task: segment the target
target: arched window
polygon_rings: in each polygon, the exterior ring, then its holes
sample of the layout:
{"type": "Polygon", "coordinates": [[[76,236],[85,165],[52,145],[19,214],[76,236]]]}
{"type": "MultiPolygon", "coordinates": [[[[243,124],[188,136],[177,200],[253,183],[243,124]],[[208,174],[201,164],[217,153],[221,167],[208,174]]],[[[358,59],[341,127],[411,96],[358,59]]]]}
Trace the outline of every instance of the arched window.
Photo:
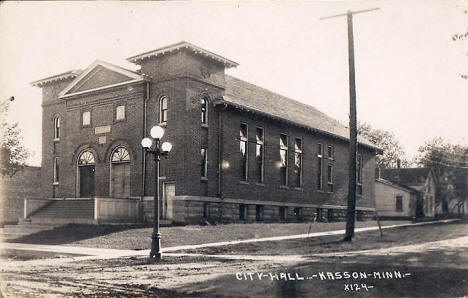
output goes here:
{"type": "Polygon", "coordinates": [[[54,119],[54,140],[59,140],[61,135],[60,126],[61,128],[60,117],[58,116],[57,115],[54,119]]]}
{"type": "Polygon", "coordinates": [[[117,147],[119,148],[115,149],[112,155],[111,160],[112,163],[127,162],[131,161],[130,160],[130,155],[128,151],[125,148],[121,147],[117,147]]]}
{"type": "Polygon", "coordinates": [[[159,107],[159,115],[160,123],[166,123],[167,121],[168,103],[168,97],[164,96],[160,98],[159,107]]]}
{"type": "Polygon", "coordinates": [[[95,164],[95,158],[92,152],[87,150],[85,151],[83,151],[80,156],[78,161],[78,165],[81,166],[91,165],[95,164]]]}
{"type": "Polygon", "coordinates": [[[203,124],[207,124],[208,108],[208,103],[206,98],[202,98],[201,101],[201,123],[203,124]]]}
{"type": "Polygon", "coordinates": [[[57,157],[54,158],[53,171],[53,180],[54,184],[58,184],[59,182],[60,173],[59,162],[59,158],[57,157]]]}

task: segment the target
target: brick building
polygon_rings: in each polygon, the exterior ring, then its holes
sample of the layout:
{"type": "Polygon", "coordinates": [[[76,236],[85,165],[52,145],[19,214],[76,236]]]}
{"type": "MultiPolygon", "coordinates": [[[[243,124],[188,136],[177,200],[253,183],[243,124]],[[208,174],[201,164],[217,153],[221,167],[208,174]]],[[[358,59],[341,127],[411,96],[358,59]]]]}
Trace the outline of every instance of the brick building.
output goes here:
{"type": "MultiPolygon", "coordinates": [[[[154,190],[154,164],[150,156],[145,157],[140,142],[155,124],[166,128],[163,140],[171,142],[174,146],[168,158],[161,161],[162,218],[178,221],[196,222],[202,219],[224,219],[232,221],[307,220],[317,217],[332,221],[345,216],[347,192],[348,129],[316,109],[225,74],[225,69],[237,66],[235,62],[185,42],[177,44],[131,57],[126,60],[141,66],[139,70],[135,72],[101,61],[96,61],[83,71],[77,70],[42,79],[31,84],[43,89],[42,184],[42,197],[47,198],[118,198],[122,200],[139,200],[149,218],[154,190]]],[[[359,139],[357,208],[360,214],[370,214],[374,210],[375,156],[380,150],[364,139],[359,139]]]]}

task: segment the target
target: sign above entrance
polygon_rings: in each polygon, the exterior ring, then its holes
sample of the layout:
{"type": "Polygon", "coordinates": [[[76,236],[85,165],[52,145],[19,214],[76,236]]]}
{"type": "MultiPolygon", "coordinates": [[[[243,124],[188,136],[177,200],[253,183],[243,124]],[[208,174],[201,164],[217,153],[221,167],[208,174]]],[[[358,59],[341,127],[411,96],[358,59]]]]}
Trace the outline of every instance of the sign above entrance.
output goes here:
{"type": "Polygon", "coordinates": [[[95,127],[95,134],[99,134],[108,133],[111,131],[111,126],[109,125],[105,125],[107,126],[101,126],[95,127]]]}

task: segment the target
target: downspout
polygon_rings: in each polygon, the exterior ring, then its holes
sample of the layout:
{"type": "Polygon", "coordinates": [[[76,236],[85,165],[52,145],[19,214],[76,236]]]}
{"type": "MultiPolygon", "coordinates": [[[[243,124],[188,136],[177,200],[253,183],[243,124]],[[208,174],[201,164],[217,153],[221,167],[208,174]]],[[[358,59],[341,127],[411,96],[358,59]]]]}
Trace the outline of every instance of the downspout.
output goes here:
{"type": "Polygon", "coordinates": [[[224,127],[223,122],[223,113],[226,108],[225,104],[219,108],[218,115],[218,195],[221,201],[219,208],[219,219],[220,223],[222,220],[224,204],[223,199],[224,201],[223,184],[223,149],[224,145],[223,140],[223,131],[224,127]]]}
{"type": "MultiPolygon", "coordinates": [[[[146,186],[145,180],[146,176],[146,156],[145,151],[142,147],[142,194],[140,203],[141,209],[141,218],[143,222],[144,220],[144,209],[143,211],[144,206],[143,203],[145,194],[146,186]]],[[[150,94],[150,84],[148,81],[146,84],[146,95],[144,99],[143,121],[143,125],[142,138],[146,138],[147,124],[147,101],[149,100],[150,94]]]]}

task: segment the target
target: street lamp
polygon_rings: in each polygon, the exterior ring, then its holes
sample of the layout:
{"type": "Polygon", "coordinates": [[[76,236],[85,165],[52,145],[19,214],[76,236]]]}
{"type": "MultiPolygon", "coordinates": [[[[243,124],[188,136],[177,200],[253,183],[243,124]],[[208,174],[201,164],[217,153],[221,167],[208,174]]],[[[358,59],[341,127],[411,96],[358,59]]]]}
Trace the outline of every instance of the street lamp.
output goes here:
{"type": "Polygon", "coordinates": [[[145,151],[145,155],[150,152],[153,155],[155,163],[155,179],[154,202],[153,214],[154,216],[154,222],[150,255],[149,254],[150,260],[161,260],[162,257],[160,240],[161,236],[159,230],[159,167],[160,157],[163,156],[167,157],[172,148],[172,144],[168,142],[161,143],[161,139],[165,132],[163,128],[159,126],[155,126],[150,129],[150,134],[152,138],[146,137],[140,142],[145,151]],[[154,142],[154,147],[152,150],[151,148],[154,142]]]}

